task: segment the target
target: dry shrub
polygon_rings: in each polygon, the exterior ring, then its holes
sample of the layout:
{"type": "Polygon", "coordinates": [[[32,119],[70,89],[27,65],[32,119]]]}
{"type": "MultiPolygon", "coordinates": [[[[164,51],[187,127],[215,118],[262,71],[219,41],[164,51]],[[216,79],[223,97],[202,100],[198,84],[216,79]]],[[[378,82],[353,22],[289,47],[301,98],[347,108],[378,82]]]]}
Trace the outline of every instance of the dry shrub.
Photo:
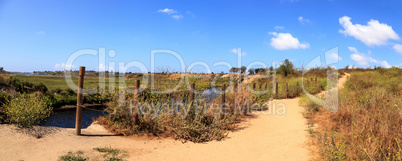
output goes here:
{"type": "MultiPolygon", "coordinates": [[[[116,134],[131,135],[143,134],[161,137],[171,137],[185,141],[200,142],[205,142],[215,140],[220,140],[227,136],[227,130],[234,130],[239,120],[240,112],[243,114],[248,111],[246,109],[242,110],[234,109],[235,99],[239,100],[240,105],[244,105],[246,99],[250,100],[250,94],[244,90],[242,92],[235,95],[232,93],[227,93],[227,103],[230,107],[226,110],[226,114],[219,113],[220,108],[212,108],[212,104],[219,104],[221,98],[210,100],[211,106],[207,106],[210,108],[198,108],[194,105],[189,108],[190,102],[186,101],[180,101],[180,108],[171,107],[170,97],[182,98],[177,100],[175,101],[182,100],[183,97],[188,99],[188,92],[180,92],[181,94],[177,95],[174,93],[164,95],[162,94],[156,94],[146,89],[144,92],[140,94],[140,99],[141,104],[149,104],[152,106],[141,106],[139,111],[147,111],[145,112],[139,112],[139,122],[135,125],[129,110],[129,97],[128,95],[125,102],[118,102],[119,98],[118,94],[115,95],[108,104],[109,115],[101,117],[97,120],[98,123],[105,126],[108,130],[116,134]],[[152,107],[159,107],[157,108],[150,108],[152,107]]],[[[198,103],[202,104],[209,99],[205,99],[198,103]]]]}
{"type": "MultiPolygon", "coordinates": [[[[341,160],[345,159],[352,160],[401,160],[402,154],[402,113],[401,109],[402,105],[401,80],[393,78],[397,77],[401,78],[402,70],[398,69],[384,69],[381,71],[369,71],[352,73],[351,79],[347,81],[345,88],[340,92],[339,105],[339,111],[335,113],[329,112],[323,109],[313,114],[309,121],[318,123],[319,127],[312,134],[313,141],[319,148],[322,159],[329,160],[341,160]]],[[[306,106],[315,106],[309,104],[306,106]]]]}

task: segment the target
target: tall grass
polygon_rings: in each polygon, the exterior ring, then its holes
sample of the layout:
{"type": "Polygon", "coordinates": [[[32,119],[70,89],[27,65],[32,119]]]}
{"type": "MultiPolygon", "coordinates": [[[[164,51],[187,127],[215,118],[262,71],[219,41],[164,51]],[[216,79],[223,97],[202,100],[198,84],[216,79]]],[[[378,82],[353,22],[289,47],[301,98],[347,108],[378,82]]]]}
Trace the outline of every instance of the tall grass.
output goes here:
{"type": "Polygon", "coordinates": [[[250,89],[253,89],[253,85],[255,82],[256,86],[255,91],[268,91],[263,94],[254,94],[253,99],[260,103],[263,103],[267,101],[272,98],[277,99],[293,98],[298,97],[303,93],[303,88],[311,94],[316,94],[326,89],[327,87],[327,78],[323,77],[307,76],[303,78],[300,76],[291,76],[285,77],[278,75],[275,79],[276,82],[272,81],[272,79],[257,79],[252,82],[248,84],[250,89]],[[276,84],[274,83],[278,83],[278,92],[276,95],[276,84]],[[288,91],[286,91],[286,82],[288,85],[288,91]],[[315,83],[315,78],[317,78],[317,83],[315,83]],[[310,79],[313,78],[313,81],[310,79]]]}
{"type": "Polygon", "coordinates": [[[352,72],[350,77],[347,81],[344,89],[340,91],[339,104],[339,112],[332,113],[318,107],[311,102],[306,101],[307,111],[312,112],[308,121],[319,124],[319,128],[315,131],[311,132],[313,139],[315,145],[319,147],[320,153],[323,159],[334,160],[348,159],[349,160],[401,160],[402,154],[402,108],[402,80],[400,79],[402,75],[402,69],[383,69],[377,70],[352,72]]]}

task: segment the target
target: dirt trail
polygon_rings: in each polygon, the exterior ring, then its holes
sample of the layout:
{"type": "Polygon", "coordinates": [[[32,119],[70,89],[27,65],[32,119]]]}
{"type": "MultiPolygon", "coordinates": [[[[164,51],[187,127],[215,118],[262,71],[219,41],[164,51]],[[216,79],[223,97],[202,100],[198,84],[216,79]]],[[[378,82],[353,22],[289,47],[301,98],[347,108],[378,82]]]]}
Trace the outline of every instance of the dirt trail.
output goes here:
{"type": "MultiPolygon", "coordinates": [[[[247,128],[229,134],[228,138],[221,141],[215,141],[199,144],[189,142],[184,144],[179,141],[168,139],[156,139],[150,140],[146,138],[114,136],[109,133],[100,125],[94,124],[81,132],[88,136],[74,136],[74,129],[57,128],[56,132],[41,139],[37,139],[17,132],[15,127],[11,125],[0,125],[0,160],[57,160],[59,156],[63,155],[70,151],[82,151],[87,154],[91,155],[95,153],[92,149],[96,147],[106,147],[118,148],[127,151],[129,155],[128,160],[189,160],[194,161],[217,160],[307,160],[310,158],[308,148],[306,144],[307,138],[307,127],[306,122],[301,113],[303,108],[298,105],[298,98],[293,99],[278,100],[274,103],[277,109],[269,109],[270,113],[258,115],[256,118],[248,120],[241,124],[247,128]],[[286,111],[285,115],[273,114],[273,111],[279,112],[279,107],[285,107],[286,111]]],[[[346,81],[346,76],[338,81],[342,84],[346,81]]]]}

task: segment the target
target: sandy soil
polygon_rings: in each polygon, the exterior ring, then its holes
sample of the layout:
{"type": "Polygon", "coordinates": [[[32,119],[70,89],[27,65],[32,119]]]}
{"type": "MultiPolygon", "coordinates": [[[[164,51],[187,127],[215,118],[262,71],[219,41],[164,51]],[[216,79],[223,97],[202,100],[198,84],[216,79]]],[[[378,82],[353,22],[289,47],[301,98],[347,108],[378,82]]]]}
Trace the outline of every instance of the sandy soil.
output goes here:
{"type": "MultiPolygon", "coordinates": [[[[145,137],[129,137],[115,136],[106,131],[101,125],[93,124],[81,132],[86,136],[78,136],[74,135],[74,129],[58,128],[51,134],[39,139],[19,132],[13,125],[0,125],[0,160],[57,160],[59,156],[63,155],[70,151],[82,151],[89,156],[96,155],[93,148],[98,147],[108,147],[117,148],[127,151],[129,156],[128,160],[190,160],[192,161],[217,160],[310,160],[309,151],[306,142],[308,142],[306,121],[301,114],[303,108],[298,105],[298,98],[293,99],[279,100],[275,101],[276,108],[269,109],[270,113],[260,114],[254,119],[250,119],[243,123],[244,129],[229,134],[227,138],[222,141],[214,141],[206,143],[197,144],[189,142],[184,144],[180,141],[176,141],[171,139],[149,139],[145,137]],[[278,106],[285,107],[287,113],[283,115],[273,113],[278,110],[278,106]]],[[[346,77],[340,79],[340,87],[346,81],[346,77]]]]}

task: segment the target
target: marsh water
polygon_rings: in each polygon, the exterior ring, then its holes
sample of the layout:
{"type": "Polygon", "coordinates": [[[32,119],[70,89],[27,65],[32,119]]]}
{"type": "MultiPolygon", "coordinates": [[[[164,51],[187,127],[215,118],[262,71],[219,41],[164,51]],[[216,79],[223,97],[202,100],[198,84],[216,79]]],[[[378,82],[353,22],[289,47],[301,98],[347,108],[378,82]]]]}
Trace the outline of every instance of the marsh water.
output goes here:
{"type": "MultiPolygon", "coordinates": [[[[45,126],[50,126],[66,128],[75,128],[76,113],[76,109],[74,107],[73,109],[69,109],[57,111],[51,116],[47,119],[48,120],[41,125],[45,126]]],[[[99,117],[107,114],[107,112],[98,111],[93,110],[89,110],[84,108],[82,114],[82,124],[81,128],[87,128],[93,121],[99,117]]]]}

